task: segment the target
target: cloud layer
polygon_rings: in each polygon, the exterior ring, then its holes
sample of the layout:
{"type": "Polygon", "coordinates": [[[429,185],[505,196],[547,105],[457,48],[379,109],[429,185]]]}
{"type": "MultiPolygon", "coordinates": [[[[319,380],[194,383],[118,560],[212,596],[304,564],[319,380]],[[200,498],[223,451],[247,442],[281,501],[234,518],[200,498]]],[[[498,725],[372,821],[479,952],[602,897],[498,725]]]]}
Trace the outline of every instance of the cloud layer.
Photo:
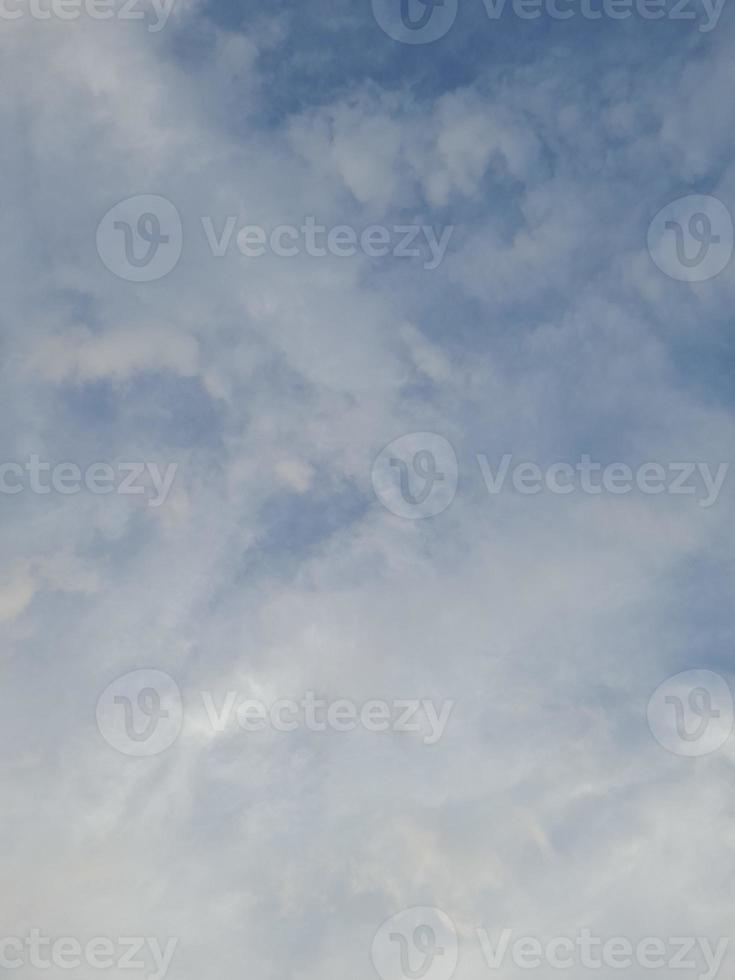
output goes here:
{"type": "Polygon", "coordinates": [[[8,20],[0,30],[3,200],[2,271],[2,461],[177,463],[177,476],[163,507],[149,508],[145,495],[3,493],[0,726],[3,761],[3,934],[179,938],[169,977],[370,978],[372,938],[384,919],[410,906],[435,906],[450,915],[460,938],[459,980],[487,976],[476,928],[549,938],[589,928],[606,937],[730,935],[735,742],[701,759],[681,759],[656,744],[646,722],[647,699],[669,675],[699,667],[732,679],[733,489],[729,479],[712,508],[687,495],[488,494],[476,456],[574,464],[585,453],[605,463],[729,462],[735,435],[731,381],[732,267],[702,283],[677,282],[657,269],[646,248],[647,225],[665,204],[689,194],[709,194],[735,210],[732,18],[729,8],[709,34],[689,22],[489,20],[480,2],[462,7],[451,34],[429,46],[400,45],[381,32],[367,3],[223,4],[179,0],[162,31],[148,31],[150,20],[8,20]],[[251,698],[430,699],[456,703],[444,736],[433,746],[411,733],[211,730],[200,692],[221,703],[231,689],[251,698]],[[220,232],[230,216],[246,225],[398,226],[454,227],[447,254],[435,270],[410,257],[212,254],[201,219],[220,232]],[[145,667],[174,677],[185,705],[182,732],[170,749],[149,758],[126,758],[103,740],[95,720],[97,697],[118,677],[145,667]],[[113,274],[96,254],[96,227],[115,203],[135,195],[164,195],[182,216],[183,250],[174,270],[155,282],[131,282],[113,274]],[[398,518],[375,497],[372,463],[393,439],[425,431],[443,436],[457,454],[458,490],[448,509],[422,522],[398,518]]]}

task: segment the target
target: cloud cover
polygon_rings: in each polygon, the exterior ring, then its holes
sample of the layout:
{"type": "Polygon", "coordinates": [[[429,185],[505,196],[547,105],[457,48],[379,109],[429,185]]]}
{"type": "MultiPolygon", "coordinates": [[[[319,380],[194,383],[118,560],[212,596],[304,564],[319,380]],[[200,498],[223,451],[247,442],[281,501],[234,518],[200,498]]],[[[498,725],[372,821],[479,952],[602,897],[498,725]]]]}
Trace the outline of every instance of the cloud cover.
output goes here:
{"type": "Polygon", "coordinates": [[[731,269],[705,283],[675,282],[660,273],[645,250],[648,222],[670,199],[701,192],[735,206],[732,11],[707,35],[686,22],[488,20],[480,3],[463,5],[453,31],[435,45],[404,47],[381,33],[367,3],[178,3],[158,34],[143,22],[21,19],[1,24],[0,112],[4,231],[1,237],[3,459],[176,461],[179,473],[165,507],[149,509],[133,496],[2,496],[4,571],[0,582],[3,889],[3,934],[179,936],[170,977],[256,975],[263,980],[373,976],[369,947],[380,922],[405,906],[435,905],[452,916],[463,948],[458,978],[487,976],[473,933],[479,927],[552,937],[587,926],[609,936],[730,935],[735,742],[698,761],[664,753],[646,727],[646,700],[665,677],[694,666],[732,677],[732,485],[705,511],[690,496],[487,496],[475,455],[536,460],[729,460],[733,443],[731,269]],[[396,733],[213,733],[203,722],[197,692],[234,690],[269,697],[454,699],[457,707],[438,745],[396,733]],[[454,224],[453,243],[438,270],[406,258],[211,255],[200,218],[222,227],[228,216],[270,228],[314,216],[325,225],[454,224]],[[102,739],[94,721],[97,697],[115,677],[144,666],[172,674],[188,707],[180,739],[152,759],[123,758],[102,739]],[[373,460],[392,439],[423,430],[444,435],[459,458],[460,489],[450,509],[429,521],[402,521],[379,504],[370,481],[373,460]],[[116,202],[135,194],[165,194],[181,214],[185,246],[175,270],[156,283],[116,279],[95,253],[96,225],[116,202]]]}

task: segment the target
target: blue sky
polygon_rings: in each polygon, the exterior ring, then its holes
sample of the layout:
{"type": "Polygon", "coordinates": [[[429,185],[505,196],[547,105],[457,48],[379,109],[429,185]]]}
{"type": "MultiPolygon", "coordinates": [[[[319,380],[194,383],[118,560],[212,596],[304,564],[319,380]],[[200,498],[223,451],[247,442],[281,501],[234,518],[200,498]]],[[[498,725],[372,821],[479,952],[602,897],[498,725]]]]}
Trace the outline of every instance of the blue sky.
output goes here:
{"type": "MultiPolygon", "coordinates": [[[[3,173],[1,462],[23,467],[33,453],[52,465],[176,465],[175,479],[158,507],[149,470],[139,495],[31,491],[0,494],[4,563],[0,576],[0,741],[3,758],[3,935],[178,937],[171,979],[320,980],[376,977],[371,943],[383,920],[414,905],[443,909],[459,935],[458,980],[486,978],[477,928],[549,938],[592,928],[604,937],[730,935],[735,741],[696,759],[665,751],[649,730],[646,706],[657,687],[683,670],[713,671],[733,684],[733,474],[706,507],[703,493],[550,493],[488,492],[478,455],[496,471],[504,455],[546,469],[589,456],[602,465],[729,465],[735,440],[731,262],[701,282],[656,264],[646,240],[656,214],[680,199],[703,195],[735,214],[733,12],[727,0],[712,31],[695,0],[696,20],[522,17],[489,18],[482,0],[460,0],[453,28],[431,44],[404,44],[387,36],[367,0],[178,0],[159,32],[142,20],[75,20],[0,19],[0,167],[3,173]],[[234,691],[269,702],[314,691],[326,698],[453,700],[452,718],[436,745],[402,732],[217,732],[208,721],[200,693],[234,691]],[[95,721],[99,695],[118,678],[143,668],[173,677],[186,708],[176,744],[142,759],[116,751],[95,721]],[[400,226],[452,230],[436,269],[419,257],[315,254],[245,256],[236,242],[243,226],[300,228],[310,215],[326,229],[383,227],[394,248],[400,226]],[[110,214],[119,202],[151,195],[172,205],[180,221],[180,249],[165,274],[137,282],[110,214]],[[404,515],[417,505],[397,498],[399,467],[381,452],[403,438],[439,449],[442,478],[456,465],[457,489],[440,513],[404,515]],[[203,219],[220,235],[231,216],[234,230],[222,257],[212,253],[203,219]]],[[[164,222],[156,260],[176,244],[176,228],[164,222]]]]}

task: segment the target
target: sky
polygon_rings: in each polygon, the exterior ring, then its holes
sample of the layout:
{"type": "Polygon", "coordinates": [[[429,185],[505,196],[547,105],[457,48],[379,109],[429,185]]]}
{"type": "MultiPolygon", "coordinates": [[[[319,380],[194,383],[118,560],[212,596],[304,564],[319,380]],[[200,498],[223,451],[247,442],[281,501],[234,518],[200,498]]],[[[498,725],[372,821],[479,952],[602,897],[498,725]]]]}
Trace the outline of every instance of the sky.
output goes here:
{"type": "Polygon", "coordinates": [[[4,0],[0,5],[1,338],[0,491],[0,800],[0,974],[28,979],[451,980],[672,975],[709,980],[732,973],[732,882],[735,874],[734,565],[733,218],[735,211],[735,16],[729,2],[690,0],[403,0],[157,0],[4,0]],[[582,931],[632,947],[593,966],[578,960],[582,931]],[[538,964],[510,951],[521,936],[539,942],[538,964]],[[551,941],[571,942],[570,965],[555,964],[551,941]],[[144,950],[132,968],[119,951],[134,936],[144,950]],[[671,938],[691,937],[692,950],[677,965],[671,938]],[[509,929],[513,938],[500,964],[489,955],[509,929]],[[646,960],[638,945],[649,937],[662,946],[646,960]],[[101,936],[115,952],[88,952],[101,936]]]}

